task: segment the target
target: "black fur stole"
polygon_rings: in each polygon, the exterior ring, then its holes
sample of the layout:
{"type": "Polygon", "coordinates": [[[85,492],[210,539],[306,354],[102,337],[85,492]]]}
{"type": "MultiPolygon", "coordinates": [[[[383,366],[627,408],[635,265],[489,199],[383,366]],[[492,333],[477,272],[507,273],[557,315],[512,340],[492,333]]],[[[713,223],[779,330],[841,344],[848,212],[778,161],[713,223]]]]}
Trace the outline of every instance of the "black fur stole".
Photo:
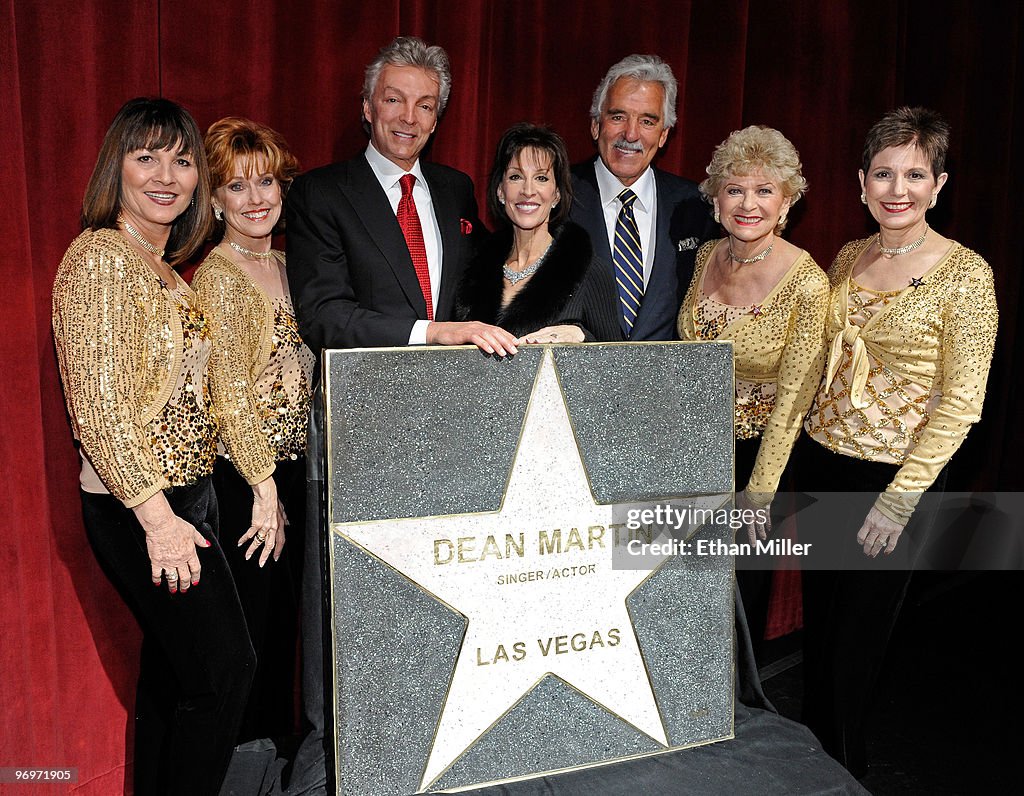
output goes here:
{"type": "Polygon", "coordinates": [[[503,310],[501,304],[504,282],[502,267],[512,249],[512,229],[508,228],[495,233],[482,248],[463,276],[456,302],[456,319],[461,320],[475,320],[498,325],[517,336],[560,322],[569,299],[579,288],[591,263],[593,252],[588,233],[579,225],[566,221],[554,233],[554,240],[543,264],[503,310]]]}

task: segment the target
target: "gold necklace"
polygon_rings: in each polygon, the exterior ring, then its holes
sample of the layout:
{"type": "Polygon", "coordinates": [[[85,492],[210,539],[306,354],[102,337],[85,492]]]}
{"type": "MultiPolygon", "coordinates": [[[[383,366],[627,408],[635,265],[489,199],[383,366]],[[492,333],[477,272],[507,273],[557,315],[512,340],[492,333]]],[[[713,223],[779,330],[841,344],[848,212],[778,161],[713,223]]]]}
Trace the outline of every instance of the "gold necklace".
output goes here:
{"type": "Polygon", "coordinates": [[[899,247],[889,248],[884,246],[881,241],[880,232],[876,235],[876,238],[881,254],[888,259],[908,253],[922,246],[930,227],[926,226],[924,233],[916,240],[909,244],[899,247]]]}
{"type": "Polygon", "coordinates": [[[127,233],[146,250],[154,254],[159,258],[163,258],[166,250],[153,244],[144,237],[140,231],[131,224],[122,216],[118,216],[118,221],[127,233]]]}
{"type": "Polygon", "coordinates": [[[744,258],[736,256],[733,252],[730,239],[728,246],[728,251],[730,259],[741,264],[750,264],[762,261],[768,257],[772,251],[774,246],[774,239],[765,250],[751,258],[744,258]]]}
{"type": "Polygon", "coordinates": [[[273,255],[273,251],[269,250],[266,252],[257,252],[244,247],[231,240],[228,240],[228,245],[234,250],[240,254],[257,260],[269,260],[273,255]]]}

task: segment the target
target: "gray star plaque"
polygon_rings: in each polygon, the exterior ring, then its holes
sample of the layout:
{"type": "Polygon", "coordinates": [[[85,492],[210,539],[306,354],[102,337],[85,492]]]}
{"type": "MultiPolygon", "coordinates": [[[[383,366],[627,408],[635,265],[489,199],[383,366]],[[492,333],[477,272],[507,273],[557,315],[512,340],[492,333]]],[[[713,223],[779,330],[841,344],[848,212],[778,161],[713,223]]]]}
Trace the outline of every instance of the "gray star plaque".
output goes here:
{"type": "Polygon", "coordinates": [[[696,551],[733,538],[722,519],[680,527],[671,538],[635,520],[638,511],[655,505],[721,507],[733,487],[732,354],[730,345],[677,343],[527,346],[512,360],[496,361],[468,348],[337,351],[326,353],[329,560],[337,780],[340,792],[370,796],[456,790],[662,752],[733,737],[732,558],[696,551]],[[641,564],[622,562],[647,543],[641,564]]]}

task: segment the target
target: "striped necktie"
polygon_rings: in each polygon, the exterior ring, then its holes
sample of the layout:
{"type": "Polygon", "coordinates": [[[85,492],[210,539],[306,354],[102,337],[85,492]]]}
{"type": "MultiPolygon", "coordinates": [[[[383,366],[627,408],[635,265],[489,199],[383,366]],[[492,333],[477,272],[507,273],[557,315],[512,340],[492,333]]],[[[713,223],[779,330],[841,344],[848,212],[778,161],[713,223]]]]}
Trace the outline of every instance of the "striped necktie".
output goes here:
{"type": "Polygon", "coordinates": [[[643,297],[644,288],[642,247],[633,208],[637,196],[631,189],[626,189],[617,196],[622,205],[616,221],[614,247],[612,252],[616,279],[622,312],[620,321],[623,332],[626,338],[630,337],[643,297]]]}

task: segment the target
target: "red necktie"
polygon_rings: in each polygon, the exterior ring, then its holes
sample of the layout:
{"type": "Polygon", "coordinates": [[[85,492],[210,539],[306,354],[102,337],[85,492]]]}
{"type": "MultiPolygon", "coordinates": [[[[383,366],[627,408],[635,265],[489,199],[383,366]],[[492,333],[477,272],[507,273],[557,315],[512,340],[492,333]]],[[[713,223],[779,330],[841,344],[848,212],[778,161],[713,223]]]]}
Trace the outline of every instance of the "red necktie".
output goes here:
{"type": "Polygon", "coordinates": [[[400,180],[402,194],[397,210],[397,219],[403,232],[426,304],[427,320],[433,321],[433,313],[429,270],[422,230],[412,193],[415,176],[411,174],[404,174],[400,180]]]}

